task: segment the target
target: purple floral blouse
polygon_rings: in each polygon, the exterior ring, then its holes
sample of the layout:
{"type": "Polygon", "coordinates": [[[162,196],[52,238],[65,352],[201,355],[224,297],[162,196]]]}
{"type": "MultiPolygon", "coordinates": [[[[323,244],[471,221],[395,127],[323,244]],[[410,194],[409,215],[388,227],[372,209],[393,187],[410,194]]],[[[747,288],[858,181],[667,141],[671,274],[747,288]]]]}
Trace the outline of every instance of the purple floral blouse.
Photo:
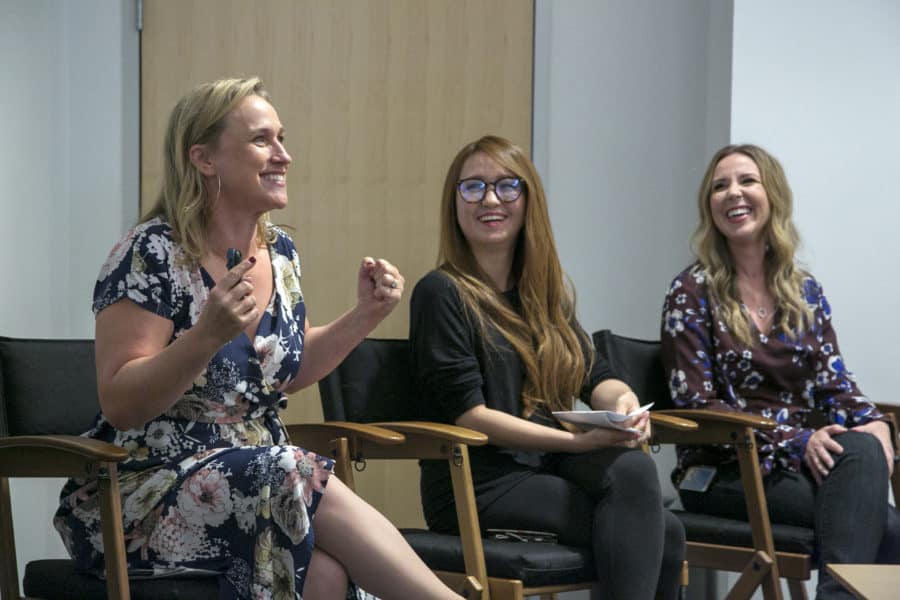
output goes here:
{"type": "MultiPolygon", "coordinates": [[[[812,276],[806,276],[801,294],[813,312],[812,323],[800,334],[792,337],[780,332],[761,332],[751,323],[754,345],[748,348],[742,345],[716,315],[717,309],[706,288],[706,273],[698,264],[677,275],[667,292],[662,314],[661,339],[663,360],[673,401],[678,407],[754,413],[777,422],[779,427],[772,431],[756,431],[761,470],[765,476],[774,469],[800,471],[807,441],[816,429],[827,424],[838,424],[851,427],[884,418],[858,388],[854,377],[844,364],[831,321],[831,310],[819,284],[812,276]]],[[[693,464],[719,464],[735,459],[733,451],[727,447],[716,450],[685,445],[678,450],[679,470],[693,464]]]]}

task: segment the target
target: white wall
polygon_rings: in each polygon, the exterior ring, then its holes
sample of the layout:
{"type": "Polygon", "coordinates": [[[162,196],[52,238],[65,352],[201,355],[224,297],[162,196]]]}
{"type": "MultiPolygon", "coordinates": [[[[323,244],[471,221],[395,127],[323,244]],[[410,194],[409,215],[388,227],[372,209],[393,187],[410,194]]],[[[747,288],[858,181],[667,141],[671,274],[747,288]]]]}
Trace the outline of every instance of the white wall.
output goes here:
{"type": "MultiPolygon", "coordinates": [[[[635,337],[658,338],[662,298],[672,278],[692,260],[687,241],[696,222],[696,192],[709,155],[729,140],[732,3],[713,0],[598,2],[591,0],[536,0],[533,157],[545,185],[560,258],[577,289],[579,319],[588,332],[604,328],[635,337]]],[[[669,447],[655,457],[665,495],[676,496],[667,478],[674,465],[674,451],[669,447]]],[[[705,590],[702,577],[692,572],[692,590],[705,590]]]]}
{"type": "Polygon", "coordinates": [[[738,0],[735,7],[732,138],[735,142],[750,141],[766,147],[783,163],[794,193],[796,217],[803,241],[802,259],[822,283],[834,311],[834,321],[846,363],[855,372],[861,389],[875,401],[900,403],[895,371],[900,363],[900,347],[894,341],[900,330],[900,281],[897,277],[900,244],[896,223],[900,220],[900,188],[896,184],[897,141],[900,137],[900,4],[894,0],[830,1],[800,0],[788,3],[771,0],[738,0]]]}
{"type": "MultiPolygon", "coordinates": [[[[6,142],[0,146],[0,241],[0,271],[6,279],[0,313],[0,335],[56,338],[93,337],[92,289],[99,267],[113,243],[138,216],[139,38],[134,26],[134,0],[1,0],[0,5],[0,81],[4,82],[0,128],[6,142]]],[[[66,555],[50,523],[63,480],[15,480],[11,482],[20,576],[24,574],[24,563],[34,558],[66,555]]]]}
{"type": "Polygon", "coordinates": [[[607,2],[588,0],[538,1],[536,15],[534,138],[534,160],[545,181],[560,258],[577,288],[581,323],[589,332],[606,326],[626,335],[658,338],[661,302],[668,283],[690,260],[687,240],[696,220],[695,193],[708,154],[729,140],[730,4],[707,0],[607,2]]]}
{"type": "MultiPolygon", "coordinates": [[[[896,278],[900,244],[895,225],[900,219],[900,189],[892,181],[896,176],[896,142],[900,136],[900,5],[895,0],[829,1],[798,0],[788,3],[771,0],[736,0],[734,11],[732,141],[758,143],[782,161],[795,196],[795,217],[804,243],[800,256],[823,285],[834,312],[834,322],[846,363],[855,373],[861,389],[874,401],[900,403],[895,376],[900,354],[895,338],[900,332],[900,281],[896,278]]],[[[806,585],[814,596],[814,583],[806,585]]]]}

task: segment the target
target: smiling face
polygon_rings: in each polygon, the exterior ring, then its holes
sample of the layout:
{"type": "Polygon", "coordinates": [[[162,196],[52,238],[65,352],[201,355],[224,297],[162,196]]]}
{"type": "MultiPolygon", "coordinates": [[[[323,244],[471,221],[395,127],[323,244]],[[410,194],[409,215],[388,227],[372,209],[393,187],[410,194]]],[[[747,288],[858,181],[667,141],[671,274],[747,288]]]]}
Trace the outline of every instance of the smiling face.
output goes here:
{"type": "MultiPolygon", "coordinates": [[[[491,185],[480,202],[471,203],[464,201],[458,190],[456,194],[456,207],[457,223],[476,257],[480,252],[513,251],[524,222],[527,190],[522,192],[518,199],[512,202],[501,202],[492,186],[491,185]]],[[[504,178],[515,178],[516,174],[503,167],[483,152],[476,152],[466,159],[460,172],[459,180],[475,178],[491,183],[504,178]]]]}
{"type": "Polygon", "coordinates": [[[210,150],[209,158],[214,174],[210,183],[211,198],[230,207],[249,209],[256,215],[287,206],[286,171],[292,159],[284,147],[284,129],[273,106],[259,95],[245,97],[225,118],[225,125],[217,141],[210,150]]]}
{"type": "Polygon", "coordinates": [[[714,224],[730,245],[765,244],[765,230],[771,215],[771,209],[766,190],[763,186],[759,168],[752,158],[742,153],[732,153],[722,158],[715,167],[709,198],[709,207],[714,224]]]}

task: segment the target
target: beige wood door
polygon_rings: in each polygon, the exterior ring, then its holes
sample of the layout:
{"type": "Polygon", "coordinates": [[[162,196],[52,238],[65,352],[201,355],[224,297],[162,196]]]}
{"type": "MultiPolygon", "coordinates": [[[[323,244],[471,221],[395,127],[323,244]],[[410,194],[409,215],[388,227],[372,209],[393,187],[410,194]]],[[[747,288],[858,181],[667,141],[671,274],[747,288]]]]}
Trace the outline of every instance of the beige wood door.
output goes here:
{"type": "MultiPolygon", "coordinates": [[[[311,324],[324,324],[353,305],[356,271],[362,256],[386,257],[402,269],[410,292],[415,282],[436,264],[439,208],[442,180],[455,152],[465,143],[489,132],[505,136],[529,150],[531,136],[533,9],[532,0],[145,0],[142,38],[141,209],[145,212],[159,192],[162,138],[168,113],[182,94],[199,83],[227,76],[260,76],[271,94],[287,133],[287,146],[294,160],[288,174],[289,207],[273,216],[274,222],[289,225],[303,264],[303,288],[311,324]]],[[[422,525],[416,464],[371,465],[358,479],[359,492],[400,526],[422,525]]],[[[289,422],[319,421],[323,418],[316,389],[310,389],[293,396],[284,419],[289,422]]],[[[408,336],[408,294],[401,306],[371,334],[382,337],[408,336]]]]}

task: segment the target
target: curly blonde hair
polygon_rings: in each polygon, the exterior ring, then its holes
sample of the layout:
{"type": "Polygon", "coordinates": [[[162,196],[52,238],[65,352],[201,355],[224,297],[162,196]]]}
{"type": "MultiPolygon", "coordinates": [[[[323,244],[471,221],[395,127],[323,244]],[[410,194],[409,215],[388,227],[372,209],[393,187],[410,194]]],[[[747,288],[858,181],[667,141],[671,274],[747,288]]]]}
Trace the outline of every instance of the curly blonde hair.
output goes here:
{"type": "MultiPolygon", "coordinates": [[[[205,188],[202,175],[189,158],[190,148],[197,144],[216,144],[225,126],[225,117],[249,96],[258,96],[269,102],[271,98],[258,77],[222,79],[200,85],[189,92],[178,101],[169,117],[164,143],[163,181],[156,202],[140,221],[144,222],[158,216],[166,220],[172,229],[174,238],[183,248],[189,260],[197,262],[207,253],[206,229],[214,206],[215,198],[210,198],[205,188]]],[[[260,217],[257,226],[257,240],[260,245],[273,241],[274,231],[268,225],[268,213],[260,217]]]]}
{"type": "Polygon", "coordinates": [[[737,340],[751,348],[754,343],[749,315],[741,307],[741,299],[737,287],[735,267],[725,238],[715,225],[710,208],[710,200],[715,169],[721,160],[730,155],[738,153],[749,157],[758,166],[762,185],[767,194],[771,213],[764,230],[766,249],[764,264],[766,283],[769,291],[773,294],[780,316],[775,324],[776,329],[790,335],[803,331],[812,317],[812,312],[802,296],[803,281],[809,275],[795,263],[795,253],[801,239],[792,219],[792,193],[782,166],[777,159],[760,147],[750,144],[725,146],[714,154],[706,170],[698,195],[699,223],[692,237],[692,247],[700,265],[707,272],[709,292],[717,304],[720,316],[737,340]]]}
{"type": "Polygon", "coordinates": [[[529,417],[539,405],[552,410],[569,410],[583,382],[587,367],[583,349],[592,347],[576,321],[574,290],[564,277],[555,246],[544,191],[535,167],[522,149],[501,137],[485,136],[465,146],[455,157],[447,172],[442,194],[440,246],[438,266],[456,285],[467,313],[481,332],[489,322],[510,342],[521,360],[525,371],[523,394],[524,415],[529,417]],[[517,313],[479,266],[458,222],[457,209],[457,184],[464,162],[475,153],[483,153],[524,182],[525,218],[515,248],[511,278],[517,288],[521,303],[521,315],[517,313]]]}

